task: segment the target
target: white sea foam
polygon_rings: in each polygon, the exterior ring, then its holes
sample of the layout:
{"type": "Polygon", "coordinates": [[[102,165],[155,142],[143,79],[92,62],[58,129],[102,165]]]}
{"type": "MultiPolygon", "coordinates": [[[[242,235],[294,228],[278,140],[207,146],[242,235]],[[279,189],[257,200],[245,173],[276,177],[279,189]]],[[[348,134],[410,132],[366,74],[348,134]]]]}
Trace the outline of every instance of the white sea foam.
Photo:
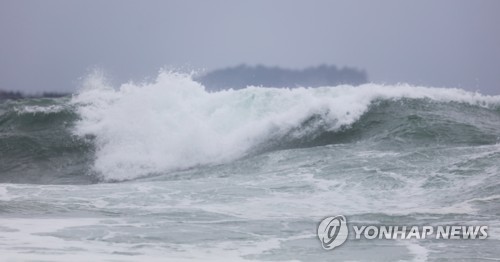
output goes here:
{"type": "Polygon", "coordinates": [[[57,113],[62,111],[65,109],[64,106],[60,105],[51,105],[47,106],[27,106],[17,107],[13,109],[19,114],[44,114],[57,113]]]}
{"type": "Polygon", "coordinates": [[[104,179],[115,180],[123,180],[160,172],[191,167],[202,164],[220,163],[242,157],[251,149],[258,145],[285,134],[302,123],[313,115],[321,115],[325,125],[331,130],[354,123],[369,107],[373,101],[379,99],[424,98],[445,102],[454,101],[483,106],[499,106],[500,96],[487,96],[458,89],[415,87],[407,85],[389,86],[370,84],[357,87],[348,86],[284,89],[251,87],[240,90],[227,90],[216,92],[207,92],[202,85],[192,80],[189,75],[165,72],[161,72],[154,82],[137,84],[127,83],[115,88],[106,83],[105,79],[97,75],[92,75],[87,78],[80,93],[72,98],[72,103],[77,105],[81,119],[74,128],[77,135],[94,135],[97,148],[94,168],[104,179]]]}

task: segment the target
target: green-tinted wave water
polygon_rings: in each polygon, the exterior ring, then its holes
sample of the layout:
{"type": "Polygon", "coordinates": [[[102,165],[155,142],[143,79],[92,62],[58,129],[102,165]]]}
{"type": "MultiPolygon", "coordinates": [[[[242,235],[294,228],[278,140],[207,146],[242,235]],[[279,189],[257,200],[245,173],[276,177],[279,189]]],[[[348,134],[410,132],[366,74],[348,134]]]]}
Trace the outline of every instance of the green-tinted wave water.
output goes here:
{"type": "MultiPolygon", "coordinates": [[[[331,130],[327,111],[312,114],[298,125],[290,128],[287,132],[271,132],[267,138],[252,146],[242,157],[256,155],[266,152],[286,149],[315,147],[336,144],[356,144],[363,143],[379,149],[396,150],[408,148],[430,147],[443,148],[450,147],[491,145],[498,144],[500,137],[500,113],[498,109],[457,102],[438,102],[427,99],[410,99],[405,98],[396,100],[377,100],[371,103],[368,110],[356,121],[351,124],[339,126],[336,130],[331,130]]],[[[100,178],[92,168],[95,157],[95,138],[91,136],[79,136],[74,133],[75,123],[80,120],[76,107],[67,97],[57,99],[32,99],[2,102],[0,112],[0,181],[12,183],[40,183],[44,184],[79,183],[91,183],[98,182],[100,178]]]]}

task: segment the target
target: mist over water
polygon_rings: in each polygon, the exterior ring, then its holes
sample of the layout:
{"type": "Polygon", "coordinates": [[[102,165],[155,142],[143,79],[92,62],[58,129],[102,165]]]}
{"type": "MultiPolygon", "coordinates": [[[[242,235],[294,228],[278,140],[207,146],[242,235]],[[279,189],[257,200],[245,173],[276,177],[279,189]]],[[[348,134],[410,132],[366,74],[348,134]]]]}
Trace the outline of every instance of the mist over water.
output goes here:
{"type": "Polygon", "coordinates": [[[284,88],[258,87],[210,92],[188,75],[162,71],[154,81],[111,86],[99,73],[89,75],[78,93],[69,98],[19,100],[0,102],[0,173],[1,251],[7,258],[24,260],[43,258],[54,260],[76,259],[83,254],[111,260],[164,260],[167,253],[170,260],[258,261],[279,260],[324,261],[332,259],[370,261],[405,260],[436,260],[470,257],[494,258],[500,256],[494,247],[499,245],[500,147],[500,96],[489,96],[462,90],[402,85],[376,85],[284,88]],[[314,229],[323,217],[343,214],[353,223],[369,222],[378,224],[403,223],[414,225],[479,223],[490,226],[490,238],[484,241],[373,241],[369,243],[350,241],[334,252],[323,251],[314,229]],[[472,247],[479,252],[470,255],[472,247]]]}

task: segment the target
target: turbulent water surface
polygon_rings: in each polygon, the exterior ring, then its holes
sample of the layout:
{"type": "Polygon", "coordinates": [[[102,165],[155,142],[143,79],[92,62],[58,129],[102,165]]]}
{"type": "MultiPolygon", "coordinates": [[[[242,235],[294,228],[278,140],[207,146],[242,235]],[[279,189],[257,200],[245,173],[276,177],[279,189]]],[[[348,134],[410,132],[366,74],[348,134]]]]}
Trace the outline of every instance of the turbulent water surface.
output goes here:
{"type": "Polygon", "coordinates": [[[81,91],[71,98],[0,101],[0,255],[6,260],[111,261],[164,260],[178,261],[209,260],[218,261],[319,261],[344,260],[368,261],[407,260],[445,260],[498,259],[500,255],[500,96],[486,96],[457,89],[374,85],[284,89],[250,87],[245,89],[208,92],[199,84],[181,74],[161,73],[153,83],[126,84],[114,89],[97,76],[89,77],[81,91]],[[488,240],[348,240],[343,246],[332,251],[323,250],[316,234],[316,227],[323,217],[341,214],[354,223],[417,225],[467,224],[489,225],[488,240]]]}

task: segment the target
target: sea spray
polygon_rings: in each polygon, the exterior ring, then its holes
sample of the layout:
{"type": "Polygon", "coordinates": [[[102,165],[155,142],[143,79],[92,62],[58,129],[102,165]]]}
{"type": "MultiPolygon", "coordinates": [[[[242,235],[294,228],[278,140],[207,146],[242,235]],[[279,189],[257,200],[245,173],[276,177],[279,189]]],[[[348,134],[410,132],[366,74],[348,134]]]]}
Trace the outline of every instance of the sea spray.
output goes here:
{"type": "Polygon", "coordinates": [[[201,165],[223,163],[243,157],[256,148],[291,135],[298,139],[311,136],[319,126],[325,131],[335,131],[341,128],[347,128],[357,121],[376,100],[425,99],[438,102],[457,102],[483,107],[496,107],[500,101],[499,96],[487,96],[458,89],[415,87],[407,85],[389,86],[368,84],[357,87],[346,86],[311,88],[272,88],[250,87],[240,90],[225,90],[217,92],[207,92],[202,85],[192,80],[189,75],[162,71],[154,81],[147,83],[127,83],[113,89],[100,75],[90,75],[85,82],[84,89],[71,100],[81,118],[76,124],[74,131],[78,136],[94,136],[96,148],[95,162],[92,168],[106,180],[123,180],[201,165]],[[300,129],[303,124],[313,116],[321,119],[311,127],[300,129]]]}

